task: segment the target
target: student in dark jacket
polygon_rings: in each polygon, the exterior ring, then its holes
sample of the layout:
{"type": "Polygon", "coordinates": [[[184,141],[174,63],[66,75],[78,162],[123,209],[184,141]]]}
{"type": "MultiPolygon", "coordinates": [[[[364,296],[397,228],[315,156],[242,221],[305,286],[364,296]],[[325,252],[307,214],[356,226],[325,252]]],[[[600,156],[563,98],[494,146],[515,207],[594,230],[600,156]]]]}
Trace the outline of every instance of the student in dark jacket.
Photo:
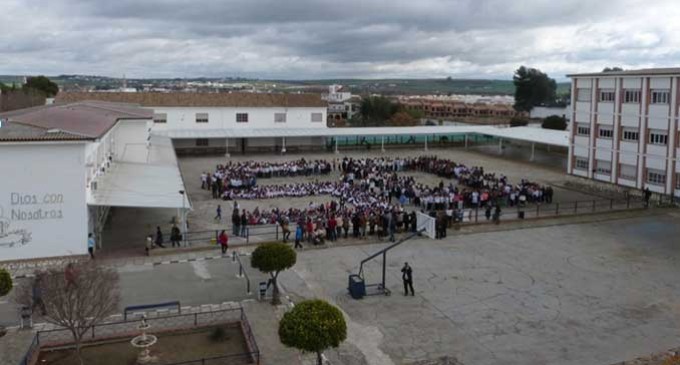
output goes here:
{"type": "Polygon", "coordinates": [[[246,235],[246,229],[248,224],[247,215],[245,210],[243,210],[243,212],[241,216],[240,227],[241,230],[240,235],[243,237],[247,236],[246,235]]]}
{"type": "Polygon", "coordinates": [[[404,295],[407,296],[408,294],[409,288],[412,296],[414,296],[413,282],[412,275],[412,269],[406,261],[405,263],[402,269],[401,269],[404,288],[404,295]]]}
{"type": "Polygon", "coordinates": [[[165,248],[163,244],[164,240],[163,234],[160,227],[158,225],[157,227],[155,239],[155,244],[160,247],[163,248],[165,248]]]}

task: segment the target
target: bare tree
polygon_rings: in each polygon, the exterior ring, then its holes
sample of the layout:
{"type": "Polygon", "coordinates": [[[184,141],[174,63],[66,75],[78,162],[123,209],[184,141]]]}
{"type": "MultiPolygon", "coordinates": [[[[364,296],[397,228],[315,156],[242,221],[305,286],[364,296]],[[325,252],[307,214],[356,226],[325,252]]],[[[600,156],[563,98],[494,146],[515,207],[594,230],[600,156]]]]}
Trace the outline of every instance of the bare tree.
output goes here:
{"type": "Polygon", "coordinates": [[[16,299],[17,304],[39,310],[45,321],[67,329],[71,332],[74,342],[76,355],[82,365],[84,363],[81,354],[81,349],[83,337],[91,327],[103,321],[107,317],[117,311],[120,300],[119,285],[119,278],[117,272],[90,261],[68,264],[65,269],[55,268],[36,273],[35,279],[25,282],[18,287],[16,299]]]}

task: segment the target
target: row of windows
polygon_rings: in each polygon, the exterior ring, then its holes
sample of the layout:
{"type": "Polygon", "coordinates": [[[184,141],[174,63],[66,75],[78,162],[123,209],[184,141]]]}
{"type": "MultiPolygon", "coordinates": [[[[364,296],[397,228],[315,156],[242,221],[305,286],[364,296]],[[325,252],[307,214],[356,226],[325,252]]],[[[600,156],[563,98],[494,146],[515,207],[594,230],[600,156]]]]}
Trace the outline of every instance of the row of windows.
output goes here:
{"type": "MultiPolygon", "coordinates": [[[[195,123],[209,123],[209,113],[195,113],[195,123]]],[[[249,123],[249,113],[236,113],[235,119],[237,123],[249,123]]],[[[167,123],[167,113],[156,113],[153,118],[154,123],[167,123]]],[[[274,113],[274,123],[286,123],[287,117],[287,113],[274,113]]],[[[311,122],[323,122],[323,113],[311,113],[310,118],[311,122]]]]}
{"type": "MultiPolygon", "coordinates": [[[[665,185],[667,176],[666,171],[655,169],[647,169],[646,180],[647,183],[657,185],[665,185]]],[[[638,171],[637,166],[624,164],[619,164],[619,176],[621,179],[632,180],[637,180],[638,171]]],[[[612,171],[612,162],[603,160],[595,160],[595,167],[594,171],[596,174],[607,175],[611,175],[612,171]]],[[[589,170],[589,162],[588,158],[576,157],[574,167],[578,170],[589,170]]],[[[680,173],[676,173],[676,189],[680,189],[680,173]]]]}
{"type": "MultiPolygon", "coordinates": [[[[670,90],[666,89],[652,89],[650,92],[650,104],[670,104],[670,90]]],[[[623,89],[623,103],[640,103],[642,93],[640,89],[623,89]]],[[[616,93],[614,89],[599,89],[598,100],[600,102],[614,102],[615,100],[616,93]]],[[[592,92],[590,88],[578,88],[576,97],[577,101],[586,102],[591,102],[592,92]]]]}
{"type": "MultiPolygon", "coordinates": [[[[648,132],[648,143],[655,145],[668,145],[668,132],[661,130],[650,129],[648,132]]],[[[626,141],[635,142],[639,141],[639,130],[634,128],[623,128],[621,140],[626,141]]],[[[613,128],[610,126],[600,126],[598,129],[598,137],[604,139],[613,139],[613,128]]],[[[590,136],[590,124],[577,124],[576,134],[580,136],[590,136]]]]}

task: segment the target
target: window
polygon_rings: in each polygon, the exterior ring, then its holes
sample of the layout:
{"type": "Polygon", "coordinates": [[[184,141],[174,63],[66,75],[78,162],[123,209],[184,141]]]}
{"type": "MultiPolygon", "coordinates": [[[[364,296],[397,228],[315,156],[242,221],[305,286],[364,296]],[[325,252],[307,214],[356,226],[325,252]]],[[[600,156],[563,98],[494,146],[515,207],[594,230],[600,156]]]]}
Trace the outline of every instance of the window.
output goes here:
{"type": "Polygon", "coordinates": [[[589,162],[587,158],[576,157],[575,160],[575,168],[581,170],[588,170],[589,168],[589,162]]]}
{"type": "Polygon", "coordinates": [[[274,116],[274,122],[277,123],[285,123],[286,121],[286,113],[275,113],[274,116]]]}
{"type": "Polygon", "coordinates": [[[619,167],[619,174],[620,178],[630,180],[636,180],[637,178],[637,166],[624,164],[620,164],[619,167]]]}
{"type": "Polygon", "coordinates": [[[311,121],[314,122],[322,122],[323,120],[323,113],[311,113],[311,121]]]}
{"type": "Polygon", "coordinates": [[[167,114],[165,113],[158,113],[153,115],[153,122],[156,123],[162,124],[167,123],[167,114]]]}
{"type": "Polygon", "coordinates": [[[624,98],[623,102],[626,103],[640,103],[641,97],[641,91],[638,89],[625,89],[624,92],[624,98]]]}
{"type": "Polygon", "coordinates": [[[665,184],[666,180],[666,175],[665,171],[653,169],[648,169],[647,174],[647,182],[651,184],[657,185],[661,185],[665,184]]]}
{"type": "Polygon", "coordinates": [[[603,89],[601,90],[600,91],[600,95],[599,101],[602,102],[614,102],[615,98],[615,91],[612,89],[603,89]]]}
{"type": "Polygon", "coordinates": [[[605,139],[612,139],[613,137],[613,130],[611,126],[600,126],[599,128],[598,126],[599,137],[605,139]]]}
{"type": "Polygon", "coordinates": [[[196,146],[201,147],[205,147],[209,146],[209,140],[204,138],[205,139],[196,139],[196,146]]]}
{"type": "Polygon", "coordinates": [[[676,173],[675,175],[676,181],[675,179],[676,183],[675,189],[677,190],[680,190],[680,173],[676,173]]]}
{"type": "Polygon", "coordinates": [[[650,144],[659,145],[667,145],[668,141],[668,136],[667,132],[659,130],[650,130],[649,133],[649,142],[650,144]]]}
{"type": "Polygon", "coordinates": [[[589,88],[578,88],[577,91],[577,101],[588,102],[592,101],[591,100],[591,89],[589,88]]]}
{"type": "Polygon", "coordinates": [[[623,130],[622,139],[623,141],[627,141],[636,142],[639,140],[639,133],[638,129],[628,128],[624,128],[623,130]]]}
{"type": "Polygon", "coordinates": [[[209,122],[209,118],[208,113],[196,113],[195,118],[196,123],[207,123],[209,122]]]}
{"type": "Polygon", "coordinates": [[[236,122],[239,123],[247,123],[248,121],[248,114],[246,113],[236,113],[236,122]]]}
{"type": "Polygon", "coordinates": [[[590,134],[590,125],[582,123],[578,123],[577,126],[576,134],[582,136],[589,136],[590,134]]]}
{"type": "Polygon", "coordinates": [[[611,171],[612,167],[611,161],[597,160],[596,161],[596,173],[599,174],[607,175],[611,175],[611,171]]]}
{"type": "Polygon", "coordinates": [[[670,92],[669,90],[661,89],[653,89],[655,90],[651,90],[651,101],[649,101],[653,104],[669,104],[670,98],[670,92]]]}

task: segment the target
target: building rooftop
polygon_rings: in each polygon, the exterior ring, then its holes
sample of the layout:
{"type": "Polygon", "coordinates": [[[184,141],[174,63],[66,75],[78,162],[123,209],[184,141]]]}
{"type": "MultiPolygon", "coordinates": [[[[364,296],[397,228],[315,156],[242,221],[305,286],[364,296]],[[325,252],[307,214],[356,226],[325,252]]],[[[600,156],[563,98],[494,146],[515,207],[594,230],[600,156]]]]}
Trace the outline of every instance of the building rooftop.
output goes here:
{"type": "Polygon", "coordinates": [[[136,104],[145,107],[327,107],[327,102],[323,101],[320,94],[248,93],[196,93],[182,92],[164,93],[148,92],[130,93],[108,92],[62,92],[57,95],[55,103],[69,103],[87,100],[96,100],[110,102],[136,104]]]}
{"type": "Polygon", "coordinates": [[[101,137],[113,127],[119,120],[130,119],[152,119],[152,111],[129,105],[89,101],[63,105],[50,105],[18,110],[1,114],[2,126],[0,126],[0,142],[45,141],[66,141],[93,140],[101,137]]]}
{"type": "Polygon", "coordinates": [[[567,77],[591,77],[614,76],[656,76],[673,75],[675,76],[680,75],[680,66],[675,68],[655,68],[632,70],[617,71],[603,72],[585,73],[575,74],[568,74],[567,77]]]}

